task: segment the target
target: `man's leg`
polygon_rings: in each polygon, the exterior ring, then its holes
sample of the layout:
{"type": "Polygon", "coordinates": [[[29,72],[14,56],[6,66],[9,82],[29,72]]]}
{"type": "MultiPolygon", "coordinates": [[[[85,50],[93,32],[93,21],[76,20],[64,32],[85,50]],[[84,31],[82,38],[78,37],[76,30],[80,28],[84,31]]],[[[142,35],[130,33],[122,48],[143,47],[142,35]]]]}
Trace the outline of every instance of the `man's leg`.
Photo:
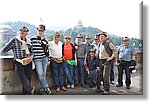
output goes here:
{"type": "Polygon", "coordinates": [[[129,64],[131,63],[127,63],[125,67],[126,80],[125,82],[128,89],[130,89],[131,79],[131,74],[129,68],[129,64]]]}
{"type": "Polygon", "coordinates": [[[30,84],[28,79],[27,78],[24,73],[24,69],[21,63],[20,63],[16,61],[14,61],[14,65],[16,69],[18,75],[21,81],[23,87],[27,93],[27,94],[31,94],[30,93],[33,88],[30,84]]]}
{"type": "Polygon", "coordinates": [[[118,67],[118,83],[117,87],[123,86],[123,69],[124,69],[122,64],[121,63],[118,67]]]}
{"type": "Polygon", "coordinates": [[[81,80],[80,79],[81,85],[82,87],[86,87],[85,86],[84,73],[84,59],[78,59],[80,64],[79,68],[80,72],[80,78],[81,80]]]}

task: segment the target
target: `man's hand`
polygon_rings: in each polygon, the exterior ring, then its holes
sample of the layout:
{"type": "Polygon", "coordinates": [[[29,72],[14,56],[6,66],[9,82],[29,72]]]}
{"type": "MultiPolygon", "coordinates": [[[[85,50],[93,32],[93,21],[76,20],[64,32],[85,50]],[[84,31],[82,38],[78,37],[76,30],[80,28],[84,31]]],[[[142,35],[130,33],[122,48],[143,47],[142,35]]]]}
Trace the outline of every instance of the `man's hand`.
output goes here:
{"type": "Polygon", "coordinates": [[[75,60],[75,62],[74,63],[76,67],[77,65],[77,60],[75,60]]]}
{"type": "Polygon", "coordinates": [[[84,60],[84,66],[88,65],[87,64],[86,60],[84,60]]]}
{"type": "Polygon", "coordinates": [[[48,66],[50,66],[50,61],[48,61],[48,66]]]}
{"type": "Polygon", "coordinates": [[[31,62],[33,60],[33,56],[29,56],[31,57],[28,57],[31,62]]]}
{"type": "Polygon", "coordinates": [[[108,59],[107,57],[107,62],[112,60],[114,58],[109,57],[108,59]]]}

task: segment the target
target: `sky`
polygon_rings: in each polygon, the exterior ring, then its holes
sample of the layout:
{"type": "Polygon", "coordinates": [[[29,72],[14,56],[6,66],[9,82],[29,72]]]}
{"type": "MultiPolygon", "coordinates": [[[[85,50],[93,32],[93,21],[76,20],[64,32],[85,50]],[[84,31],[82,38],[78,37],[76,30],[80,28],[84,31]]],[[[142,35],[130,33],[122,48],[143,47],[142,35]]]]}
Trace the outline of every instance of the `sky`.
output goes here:
{"type": "Polygon", "coordinates": [[[108,34],[116,34],[116,35],[132,37],[140,38],[139,19],[139,5],[141,1],[142,0],[1,0],[0,3],[0,23],[7,21],[24,21],[33,24],[37,26],[41,23],[40,18],[42,18],[43,22],[46,26],[47,28],[54,27],[59,27],[72,28],[77,25],[77,21],[82,20],[83,26],[87,27],[88,26],[99,28],[100,30],[108,32],[108,34]]]}

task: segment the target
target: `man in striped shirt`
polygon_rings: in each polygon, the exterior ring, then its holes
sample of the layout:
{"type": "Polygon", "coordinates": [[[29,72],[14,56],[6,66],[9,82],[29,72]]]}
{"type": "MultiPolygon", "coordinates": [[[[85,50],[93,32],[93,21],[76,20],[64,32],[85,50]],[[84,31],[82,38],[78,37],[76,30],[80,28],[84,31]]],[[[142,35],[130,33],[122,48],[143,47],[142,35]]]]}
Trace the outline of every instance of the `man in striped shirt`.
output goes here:
{"type": "Polygon", "coordinates": [[[49,52],[48,51],[48,42],[46,38],[44,37],[45,25],[39,25],[38,29],[37,27],[38,35],[39,36],[32,37],[31,40],[32,48],[33,46],[32,52],[34,56],[34,61],[36,69],[36,73],[37,72],[40,83],[40,90],[41,94],[47,94],[47,95],[51,94],[51,90],[49,89],[48,84],[46,80],[46,73],[48,61],[49,52]]]}
{"type": "Polygon", "coordinates": [[[27,29],[29,28],[24,27],[20,29],[20,35],[13,37],[0,51],[1,54],[3,54],[9,51],[9,50],[13,50],[14,56],[14,62],[13,60],[15,68],[20,79],[23,87],[23,94],[34,94],[34,87],[31,86],[31,82],[32,68],[32,62],[33,56],[31,56],[30,50],[31,52],[31,47],[29,41],[26,36],[27,36],[29,30],[27,29]],[[23,59],[27,59],[26,62],[28,63],[24,63],[23,59]]]}

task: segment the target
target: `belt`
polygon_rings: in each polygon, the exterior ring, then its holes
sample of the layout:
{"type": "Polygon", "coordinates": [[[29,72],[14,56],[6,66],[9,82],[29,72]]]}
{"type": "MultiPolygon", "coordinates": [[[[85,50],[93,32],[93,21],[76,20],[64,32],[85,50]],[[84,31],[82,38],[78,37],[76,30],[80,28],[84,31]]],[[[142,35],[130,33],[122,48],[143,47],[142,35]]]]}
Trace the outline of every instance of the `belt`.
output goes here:
{"type": "Polygon", "coordinates": [[[15,59],[15,60],[23,65],[27,65],[32,61],[28,58],[24,58],[22,59],[15,59]]]}

